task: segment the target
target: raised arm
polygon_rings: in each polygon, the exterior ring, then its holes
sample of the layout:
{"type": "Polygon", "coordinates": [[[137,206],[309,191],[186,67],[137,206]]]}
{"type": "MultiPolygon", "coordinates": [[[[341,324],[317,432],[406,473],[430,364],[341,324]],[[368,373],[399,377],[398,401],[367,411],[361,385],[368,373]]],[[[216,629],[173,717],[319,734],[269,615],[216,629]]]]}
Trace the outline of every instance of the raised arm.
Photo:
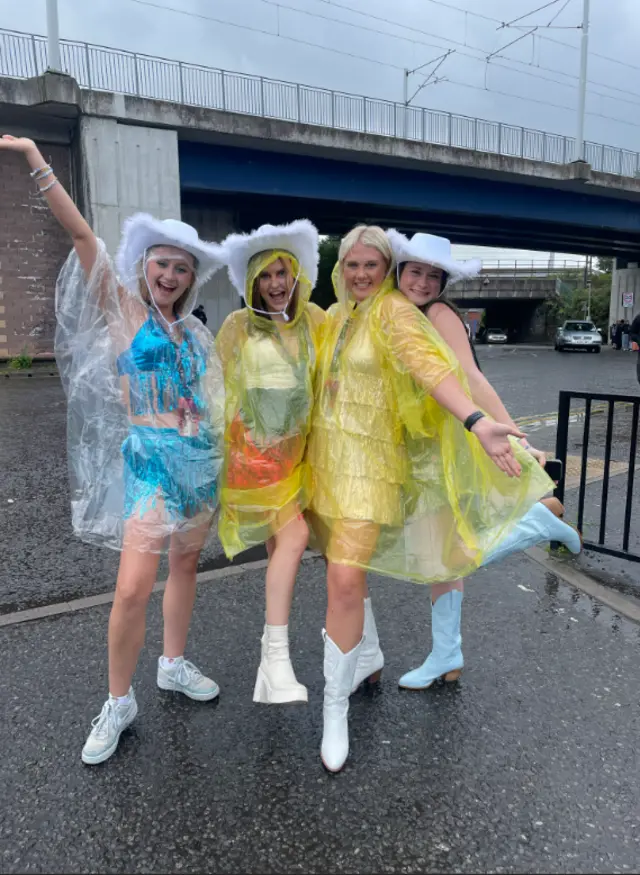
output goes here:
{"type": "Polygon", "coordinates": [[[24,154],[31,169],[31,176],[36,182],[43,196],[46,200],[54,216],[70,236],[80,262],[87,276],[91,274],[96,259],[97,249],[97,240],[92,230],[66,191],[57,179],[53,168],[49,167],[35,143],[27,138],[17,138],[10,135],[5,135],[0,138],[0,149],[24,154]]]}

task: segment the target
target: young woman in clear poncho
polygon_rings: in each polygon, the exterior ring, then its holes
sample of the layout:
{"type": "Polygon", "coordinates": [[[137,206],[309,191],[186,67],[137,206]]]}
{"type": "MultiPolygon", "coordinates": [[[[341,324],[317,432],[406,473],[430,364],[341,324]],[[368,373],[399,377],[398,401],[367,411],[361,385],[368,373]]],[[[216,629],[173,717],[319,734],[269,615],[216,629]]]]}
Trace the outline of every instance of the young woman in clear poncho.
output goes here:
{"type": "Polygon", "coordinates": [[[68,448],[74,532],[83,540],[122,551],[109,627],[109,695],[82,751],[82,760],[89,765],[104,761],[115,752],[121,734],[138,713],[131,682],[144,639],[146,607],[156,578],[161,552],[169,548],[169,575],[163,600],[164,652],[158,661],[157,682],[161,689],[178,691],[195,700],[211,700],[219,694],[218,686],[183,657],[195,595],[197,562],[217,505],[217,479],[221,462],[222,379],[220,369],[210,351],[213,337],[191,314],[199,286],[222,264],[215,247],[200,241],[194,228],[176,220],[157,221],[141,213],[126,222],[117,259],[118,279],[103,242],[96,237],[31,140],[6,136],[0,139],[0,148],[24,154],[32,170],[31,175],[59,223],[69,234],[75,248],[62,269],[56,289],[56,356],[68,403],[68,448]],[[205,396],[203,378],[208,360],[210,399],[205,396]],[[219,407],[218,424],[209,409],[211,403],[219,407]]]}
{"type": "Polygon", "coordinates": [[[318,234],[311,222],[300,220],[284,226],[263,226],[249,235],[231,235],[222,244],[231,279],[247,306],[229,315],[215,340],[224,372],[226,396],[225,413],[225,458],[221,485],[220,540],[229,558],[249,548],[266,542],[269,559],[266,574],[266,616],[261,645],[261,656],[254,692],[254,701],[273,704],[307,701],[307,689],[296,680],[289,656],[288,622],[296,576],[308,539],[308,528],[303,516],[310,499],[310,472],[304,456],[313,403],[313,381],[325,312],[309,301],[317,276],[318,234]]]}
{"type": "MultiPolygon", "coordinates": [[[[404,296],[422,311],[453,353],[464,371],[473,401],[496,421],[515,427],[515,424],[495,390],[481,371],[462,318],[455,306],[447,300],[445,290],[451,283],[477,275],[481,266],[479,261],[457,262],[452,257],[450,240],[420,232],[410,239],[391,228],[387,233],[396,263],[397,287],[404,296]]],[[[460,625],[464,587],[462,579],[431,586],[432,649],[422,666],[403,675],[398,682],[402,688],[414,690],[428,689],[439,677],[449,681],[458,681],[463,667],[460,625]]],[[[512,526],[504,538],[482,562],[483,566],[546,540],[563,543],[573,553],[580,553],[581,545],[579,534],[560,519],[565,509],[556,498],[543,498],[512,526]]],[[[370,601],[365,606],[365,634],[370,651],[377,651],[371,663],[374,667],[383,660],[370,601]]],[[[440,457],[433,446],[431,453],[424,452],[422,469],[414,471],[414,475],[426,480],[440,479],[440,457]]],[[[523,445],[544,468],[545,456],[522,438],[523,445]]]]}
{"type": "Polygon", "coordinates": [[[525,437],[516,427],[497,423],[481,413],[471,399],[462,369],[427,319],[393,287],[394,260],[386,234],[380,228],[361,226],[349,233],[342,242],[334,277],[338,301],[329,312],[316,386],[316,400],[308,453],[313,475],[313,494],[309,517],[316,544],[328,560],[324,671],[324,725],[321,754],[326,769],[341,770],[348,755],[348,705],[366,643],[363,637],[367,570],[420,583],[447,582],[475,571],[506,534],[510,526],[552,488],[552,483],[537,462],[513,438],[525,437]],[[422,481],[412,475],[424,452],[424,439],[440,449],[442,478],[437,482],[422,481]]]}

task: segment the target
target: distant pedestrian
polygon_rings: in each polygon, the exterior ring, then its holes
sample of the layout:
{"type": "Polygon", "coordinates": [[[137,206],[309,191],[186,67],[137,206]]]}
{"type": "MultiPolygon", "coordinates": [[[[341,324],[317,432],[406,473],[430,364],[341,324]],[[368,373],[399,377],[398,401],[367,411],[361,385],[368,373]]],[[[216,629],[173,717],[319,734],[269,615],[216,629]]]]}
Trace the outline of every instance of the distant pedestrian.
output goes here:
{"type": "Polygon", "coordinates": [[[623,323],[621,330],[622,340],[622,351],[630,351],[630,330],[631,330],[629,322],[626,319],[623,323]]]}
{"type": "Polygon", "coordinates": [[[614,348],[618,350],[622,349],[622,330],[623,320],[618,320],[615,325],[613,333],[612,342],[614,348]]]}

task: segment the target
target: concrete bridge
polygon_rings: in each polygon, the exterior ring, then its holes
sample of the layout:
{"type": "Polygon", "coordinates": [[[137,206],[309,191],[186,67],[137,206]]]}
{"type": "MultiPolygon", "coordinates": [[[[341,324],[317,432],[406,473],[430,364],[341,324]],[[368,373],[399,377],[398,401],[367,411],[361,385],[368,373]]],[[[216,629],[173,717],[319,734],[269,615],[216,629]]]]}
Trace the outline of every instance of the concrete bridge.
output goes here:
{"type": "MultiPolygon", "coordinates": [[[[4,131],[36,137],[91,223],[113,252],[123,219],[141,208],[161,217],[182,217],[210,239],[219,239],[233,229],[248,230],[265,221],[277,222],[307,215],[325,233],[342,233],[358,221],[374,222],[408,231],[420,229],[450,235],[454,241],[614,255],[622,259],[616,282],[640,289],[640,195],[640,178],[593,170],[587,163],[561,164],[253,116],[82,88],[68,76],[50,73],[28,80],[0,78],[0,106],[4,131]]],[[[0,267],[4,329],[0,328],[0,355],[14,354],[27,343],[36,353],[50,351],[53,314],[51,303],[55,276],[69,245],[35,194],[30,200],[31,210],[24,212],[24,195],[31,185],[25,168],[6,154],[0,160],[0,184],[3,188],[0,218],[9,247],[0,267]]],[[[214,329],[239,302],[224,276],[217,276],[204,291],[205,303],[214,329]]]]}

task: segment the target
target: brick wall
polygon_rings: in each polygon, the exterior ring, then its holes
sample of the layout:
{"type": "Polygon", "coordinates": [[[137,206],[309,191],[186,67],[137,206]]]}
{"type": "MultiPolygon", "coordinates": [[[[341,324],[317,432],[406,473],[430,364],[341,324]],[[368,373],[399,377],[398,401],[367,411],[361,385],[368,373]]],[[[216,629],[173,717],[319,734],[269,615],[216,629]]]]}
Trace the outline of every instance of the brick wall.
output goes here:
{"type": "MultiPolygon", "coordinates": [[[[35,186],[29,175],[29,168],[23,156],[2,151],[0,155],[0,359],[19,354],[24,348],[31,356],[52,356],[55,326],[54,301],[56,277],[71,248],[69,238],[52,216],[44,199],[35,192],[35,186]]],[[[71,152],[68,146],[42,144],[41,149],[46,160],[50,159],[55,172],[63,185],[69,190],[71,171],[71,152]]]]}

